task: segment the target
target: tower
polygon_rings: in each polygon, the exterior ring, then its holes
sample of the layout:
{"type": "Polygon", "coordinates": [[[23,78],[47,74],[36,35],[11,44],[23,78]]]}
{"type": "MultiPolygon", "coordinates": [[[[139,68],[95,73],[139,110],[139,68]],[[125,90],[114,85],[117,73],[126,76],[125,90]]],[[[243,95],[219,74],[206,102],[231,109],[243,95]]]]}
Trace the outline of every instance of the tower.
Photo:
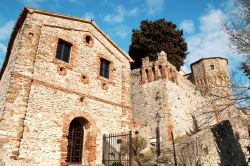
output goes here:
{"type": "Polygon", "coordinates": [[[192,81],[196,86],[198,90],[200,90],[203,95],[207,100],[206,106],[212,106],[213,110],[209,113],[212,113],[218,123],[222,120],[229,119],[231,116],[232,110],[234,110],[234,104],[232,98],[232,90],[231,83],[229,77],[228,64],[228,60],[224,58],[220,57],[212,57],[210,58],[203,58],[191,64],[192,75],[193,77],[192,81]]]}
{"type": "Polygon", "coordinates": [[[192,78],[193,83],[197,86],[199,90],[204,93],[212,93],[215,87],[216,87],[216,93],[218,93],[218,88],[227,87],[229,86],[229,79],[228,64],[228,60],[224,58],[220,57],[213,57],[211,58],[203,58],[191,64],[191,67],[193,79],[192,78]]]}

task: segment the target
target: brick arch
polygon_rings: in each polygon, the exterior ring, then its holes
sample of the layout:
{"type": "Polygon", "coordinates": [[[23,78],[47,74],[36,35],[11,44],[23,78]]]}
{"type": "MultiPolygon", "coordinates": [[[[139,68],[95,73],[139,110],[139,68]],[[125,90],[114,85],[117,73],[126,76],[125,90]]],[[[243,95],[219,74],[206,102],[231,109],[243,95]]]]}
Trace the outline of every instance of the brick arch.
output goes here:
{"type": "Polygon", "coordinates": [[[67,138],[69,130],[70,123],[76,118],[82,118],[86,120],[87,122],[88,123],[83,126],[90,131],[87,133],[86,134],[86,139],[85,148],[87,152],[87,157],[86,157],[88,160],[88,165],[93,165],[95,164],[96,156],[96,143],[97,131],[96,124],[95,120],[92,119],[90,115],[85,112],[81,111],[75,111],[65,115],[63,119],[63,127],[62,132],[63,132],[61,140],[61,161],[60,159],[61,166],[68,166],[67,161],[66,163],[67,157],[68,140],[67,138]]]}

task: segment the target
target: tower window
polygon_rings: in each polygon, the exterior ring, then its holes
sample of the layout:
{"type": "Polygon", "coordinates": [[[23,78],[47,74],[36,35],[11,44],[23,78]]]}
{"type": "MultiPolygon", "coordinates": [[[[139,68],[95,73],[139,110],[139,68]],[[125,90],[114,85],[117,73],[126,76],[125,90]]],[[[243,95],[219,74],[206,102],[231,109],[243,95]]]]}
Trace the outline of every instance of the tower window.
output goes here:
{"type": "Polygon", "coordinates": [[[210,65],[211,70],[214,70],[215,68],[215,66],[214,65],[210,65]]]}
{"type": "Polygon", "coordinates": [[[59,38],[56,54],[56,58],[63,61],[67,63],[69,62],[71,48],[72,46],[73,45],[69,43],[60,39],[59,38]]]}
{"type": "Polygon", "coordinates": [[[107,78],[109,78],[109,72],[110,66],[110,62],[104,59],[100,59],[100,76],[107,78]]]}

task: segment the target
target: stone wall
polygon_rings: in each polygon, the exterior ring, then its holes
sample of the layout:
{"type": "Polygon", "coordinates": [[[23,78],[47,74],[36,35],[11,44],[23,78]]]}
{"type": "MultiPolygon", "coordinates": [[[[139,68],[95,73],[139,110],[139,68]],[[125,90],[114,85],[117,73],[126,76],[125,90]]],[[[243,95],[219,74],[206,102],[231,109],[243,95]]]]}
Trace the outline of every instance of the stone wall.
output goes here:
{"type": "Polygon", "coordinates": [[[27,75],[31,75],[33,71],[34,59],[34,53],[36,52],[37,46],[39,39],[40,26],[35,24],[29,15],[27,15],[27,19],[23,22],[23,26],[19,27],[19,30],[15,40],[11,51],[11,55],[9,59],[7,68],[4,70],[6,71],[1,79],[1,84],[8,85],[8,90],[6,94],[4,103],[2,103],[1,107],[4,108],[2,111],[3,116],[0,122],[1,124],[1,143],[3,144],[0,148],[2,153],[5,153],[12,158],[16,158],[19,152],[20,142],[22,138],[22,134],[23,130],[25,116],[28,103],[28,99],[30,90],[31,81],[24,78],[17,78],[15,73],[21,70],[27,74],[27,75]],[[37,34],[30,33],[32,31],[37,34]],[[34,26],[27,26],[32,24],[34,26]]]}
{"type": "Polygon", "coordinates": [[[124,132],[128,131],[131,125],[130,73],[130,68],[129,59],[94,23],[87,20],[82,20],[44,11],[28,9],[28,15],[24,23],[21,32],[20,49],[14,44],[7,67],[1,81],[1,85],[4,84],[6,88],[1,88],[1,93],[6,93],[4,89],[9,89],[5,102],[2,98],[1,112],[8,112],[0,122],[1,143],[0,150],[9,157],[13,159],[22,160],[32,165],[64,165],[67,158],[67,137],[70,123],[73,119],[78,117],[83,119],[87,122],[84,126],[83,164],[88,165],[102,164],[102,138],[103,134],[124,132]],[[57,44],[59,38],[71,43],[72,47],[69,64],[55,58],[57,44]],[[106,79],[99,76],[100,58],[105,58],[111,62],[110,74],[110,78],[106,79]],[[91,37],[91,44],[85,41],[86,34],[91,37]],[[12,59],[15,59],[15,64],[12,71],[8,73],[12,65],[12,59]],[[14,55],[19,55],[16,59],[14,55]],[[10,81],[10,76],[13,81],[10,81]]]}
{"type": "Polygon", "coordinates": [[[249,128],[246,126],[249,126],[249,115],[240,115],[242,116],[235,117],[229,120],[224,121],[198,133],[189,138],[182,139],[176,141],[177,151],[178,164],[183,165],[191,165],[189,166],[202,165],[210,166],[219,165],[237,165],[248,166],[250,157],[249,144],[250,146],[249,128]]]}
{"type": "Polygon", "coordinates": [[[191,130],[193,130],[194,126],[192,116],[194,116],[198,122],[199,127],[201,127],[202,123],[202,122],[206,121],[206,117],[203,113],[209,110],[209,106],[205,107],[203,104],[207,101],[203,98],[199,90],[197,90],[195,86],[188,80],[183,77],[182,75],[178,75],[178,85],[168,82],[167,86],[168,98],[170,104],[169,105],[169,109],[171,110],[173,121],[174,131],[175,137],[178,137],[184,135],[191,130]]]}
{"type": "MultiPolygon", "coordinates": [[[[167,55],[162,56],[158,53],[158,60],[151,62],[146,58],[144,58],[141,70],[137,69],[133,70],[131,75],[132,77],[132,93],[133,113],[133,117],[135,130],[139,130],[141,134],[149,138],[155,137],[155,130],[156,122],[155,115],[158,111],[162,117],[160,125],[161,129],[162,142],[167,142],[171,140],[170,134],[172,130],[176,138],[195,132],[217,123],[230,117],[229,115],[235,109],[233,106],[226,109],[218,106],[220,103],[227,107],[228,101],[216,99],[214,96],[203,95],[205,94],[200,90],[199,86],[195,85],[181,73],[178,73],[174,67],[171,73],[168,67],[166,68],[168,72],[161,74],[159,71],[159,65],[164,66],[172,66],[167,60],[167,58],[161,58],[167,55]],[[169,78],[174,78],[173,80],[169,78]]],[[[203,60],[202,63],[194,67],[195,73],[199,76],[203,75],[206,76],[207,72],[203,66],[203,60]]],[[[216,61],[217,67],[218,63],[215,59],[210,61],[216,61]]],[[[206,66],[210,67],[206,62],[206,66]]],[[[226,62],[223,58],[223,62],[226,62]]]]}
{"type": "Polygon", "coordinates": [[[159,113],[162,117],[160,125],[161,130],[161,134],[164,138],[166,141],[167,135],[167,121],[165,121],[166,117],[166,113],[168,110],[167,91],[166,86],[167,86],[165,81],[161,80],[162,79],[149,83],[145,84],[141,84],[141,79],[140,70],[138,69],[134,69],[131,74],[132,84],[131,83],[132,92],[133,114],[133,118],[135,130],[138,130],[141,135],[148,138],[148,140],[155,137],[156,119],[155,117],[158,110],[159,113]]]}
{"type": "Polygon", "coordinates": [[[205,113],[212,110],[211,106],[207,105],[207,101],[190,81],[186,79],[181,75],[178,75],[178,85],[170,81],[161,79],[145,84],[141,84],[140,80],[141,80],[140,70],[138,69],[132,71],[131,77],[132,81],[132,92],[133,114],[133,119],[135,122],[134,126],[141,134],[150,138],[155,136],[156,119],[154,118],[158,110],[162,118],[160,124],[161,130],[161,134],[164,142],[171,140],[170,133],[173,130],[175,137],[178,137],[184,135],[188,132],[194,128],[193,120],[192,116],[194,115],[198,122],[200,127],[203,126],[216,123],[216,120],[208,121],[210,117],[205,113]]]}

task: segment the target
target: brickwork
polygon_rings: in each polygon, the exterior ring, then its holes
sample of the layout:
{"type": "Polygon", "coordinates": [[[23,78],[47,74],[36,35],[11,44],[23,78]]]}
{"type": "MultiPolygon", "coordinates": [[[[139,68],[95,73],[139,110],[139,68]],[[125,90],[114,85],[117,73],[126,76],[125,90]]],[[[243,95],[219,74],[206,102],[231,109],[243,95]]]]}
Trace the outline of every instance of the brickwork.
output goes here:
{"type": "Polygon", "coordinates": [[[87,162],[84,164],[91,165],[95,165],[96,155],[96,141],[97,133],[96,122],[92,119],[90,115],[84,112],[78,111],[79,112],[75,111],[76,112],[71,112],[67,115],[64,116],[63,123],[63,129],[62,133],[63,133],[61,141],[61,165],[63,166],[67,165],[67,158],[68,148],[67,150],[68,144],[68,137],[67,139],[70,124],[72,120],[73,120],[76,118],[83,118],[79,120],[87,121],[86,124],[84,124],[85,131],[87,131],[85,143],[85,149],[86,149],[85,153],[84,158],[87,162]]]}

